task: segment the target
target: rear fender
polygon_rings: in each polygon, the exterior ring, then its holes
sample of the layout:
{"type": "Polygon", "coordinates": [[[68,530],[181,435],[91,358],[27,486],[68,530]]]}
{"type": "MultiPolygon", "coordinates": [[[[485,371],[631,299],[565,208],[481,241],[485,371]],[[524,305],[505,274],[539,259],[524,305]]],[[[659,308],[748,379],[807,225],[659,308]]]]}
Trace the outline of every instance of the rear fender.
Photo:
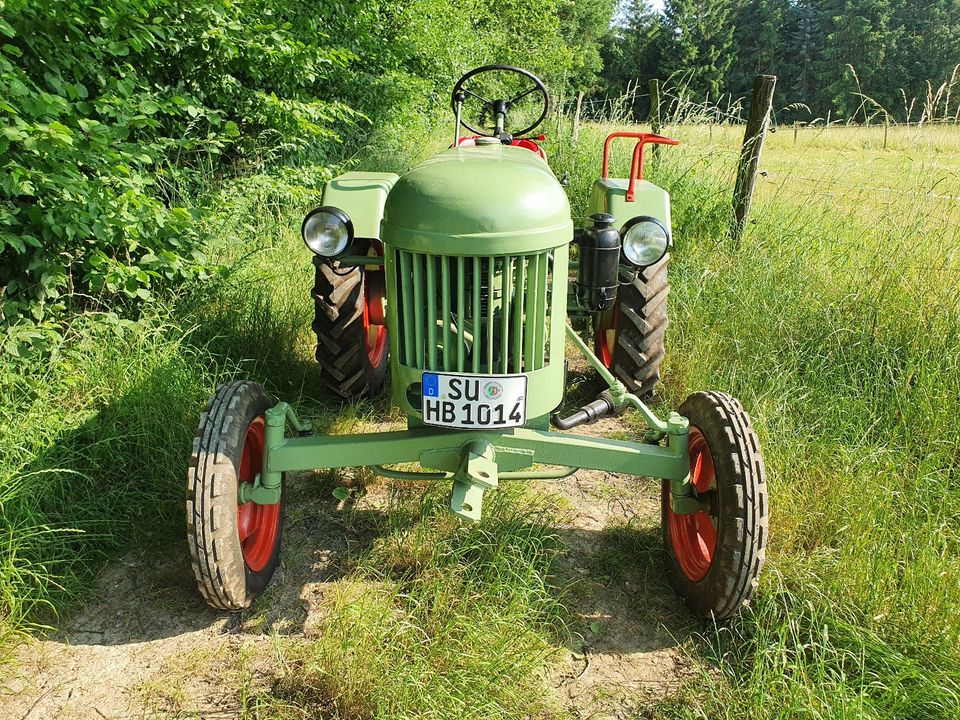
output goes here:
{"type": "Polygon", "coordinates": [[[634,190],[635,194],[633,201],[627,201],[626,196],[630,180],[623,178],[601,178],[594,183],[590,198],[588,215],[600,212],[611,214],[616,220],[615,227],[621,230],[628,221],[638,216],[649,216],[661,222],[672,236],[669,194],[661,188],[645,180],[636,181],[634,190]]]}
{"type": "Polygon", "coordinates": [[[323,193],[322,205],[337,207],[347,213],[353,224],[356,238],[381,240],[380,226],[387,196],[400,176],[395,173],[348,172],[337,177],[327,183],[323,193]]]}

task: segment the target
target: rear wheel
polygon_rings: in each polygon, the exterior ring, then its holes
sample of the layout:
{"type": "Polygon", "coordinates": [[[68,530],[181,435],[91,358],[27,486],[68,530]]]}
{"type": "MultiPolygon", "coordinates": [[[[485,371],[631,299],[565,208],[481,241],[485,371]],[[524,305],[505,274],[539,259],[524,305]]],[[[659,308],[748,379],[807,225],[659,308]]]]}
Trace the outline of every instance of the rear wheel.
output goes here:
{"type": "Polygon", "coordinates": [[[667,326],[667,298],[669,291],[667,272],[669,256],[666,256],[657,263],[638,272],[634,280],[620,286],[615,307],[600,314],[596,318],[594,351],[601,360],[630,391],[642,397],[651,395],[660,379],[660,370],[665,354],[664,339],[667,326]]]}
{"type": "Polygon", "coordinates": [[[731,396],[716,392],[701,392],[691,395],[679,410],[690,422],[689,442],[690,474],[697,496],[706,501],[709,509],[692,514],[675,514],[672,509],[670,480],[662,483],[663,536],[668,555],[672,585],[691,609],[700,616],[722,620],[732,616],[753,597],[764,560],[768,525],[768,512],[765,473],[757,438],[748,415],[739,402],[731,396]]]}
{"type": "Polygon", "coordinates": [[[280,501],[274,505],[238,504],[239,483],[252,482],[263,467],[265,440],[264,413],[273,403],[261,386],[251,382],[232,382],[220,387],[210,400],[202,414],[187,475],[187,534],[193,569],[200,592],[212,607],[227,610],[238,610],[249,606],[268,584],[279,562],[283,516],[283,492],[280,501]]]}
{"type": "Polygon", "coordinates": [[[360,267],[342,266],[315,256],[315,285],[313,291],[315,314],[313,326],[317,339],[316,357],[321,367],[324,383],[335,393],[342,398],[375,397],[383,392],[388,365],[388,339],[384,308],[385,288],[383,271],[360,267]]]}

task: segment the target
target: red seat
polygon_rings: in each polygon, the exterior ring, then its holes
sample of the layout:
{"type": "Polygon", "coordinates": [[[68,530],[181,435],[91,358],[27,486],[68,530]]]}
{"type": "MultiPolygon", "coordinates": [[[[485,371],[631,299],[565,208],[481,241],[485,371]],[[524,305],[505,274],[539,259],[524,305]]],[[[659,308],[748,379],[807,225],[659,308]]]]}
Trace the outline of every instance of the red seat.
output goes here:
{"type": "MultiPolygon", "coordinates": [[[[546,154],[534,139],[524,138],[519,138],[511,140],[511,145],[518,147],[522,147],[535,153],[546,161],[546,154]]],[[[473,136],[460,137],[458,144],[459,147],[468,147],[475,146],[477,138],[480,136],[473,136]]],[[[541,141],[545,136],[538,136],[541,141]]]]}

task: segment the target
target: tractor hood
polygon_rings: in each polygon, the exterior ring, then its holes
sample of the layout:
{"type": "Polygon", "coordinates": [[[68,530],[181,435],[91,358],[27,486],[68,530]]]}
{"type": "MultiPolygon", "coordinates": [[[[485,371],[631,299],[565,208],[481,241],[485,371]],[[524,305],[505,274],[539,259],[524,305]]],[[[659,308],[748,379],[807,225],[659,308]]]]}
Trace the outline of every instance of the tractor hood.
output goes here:
{"type": "Polygon", "coordinates": [[[448,149],[401,176],[391,190],[385,204],[381,237],[387,245],[420,252],[457,255],[484,255],[532,252],[565,244],[571,240],[573,227],[566,194],[544,160],[525,148],[499,145],[448,149]]]}

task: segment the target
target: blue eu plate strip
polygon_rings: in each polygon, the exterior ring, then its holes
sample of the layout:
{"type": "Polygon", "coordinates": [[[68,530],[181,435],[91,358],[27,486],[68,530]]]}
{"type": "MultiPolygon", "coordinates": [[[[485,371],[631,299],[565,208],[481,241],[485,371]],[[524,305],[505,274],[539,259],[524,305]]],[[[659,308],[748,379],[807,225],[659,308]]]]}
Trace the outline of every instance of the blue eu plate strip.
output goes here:
{"type": "Polygon", "coordinates": [[[425,397],[438,397],[439,393],[439,378],[437,374],[433,373],[422,373],[422,392],[425,397]]]}

